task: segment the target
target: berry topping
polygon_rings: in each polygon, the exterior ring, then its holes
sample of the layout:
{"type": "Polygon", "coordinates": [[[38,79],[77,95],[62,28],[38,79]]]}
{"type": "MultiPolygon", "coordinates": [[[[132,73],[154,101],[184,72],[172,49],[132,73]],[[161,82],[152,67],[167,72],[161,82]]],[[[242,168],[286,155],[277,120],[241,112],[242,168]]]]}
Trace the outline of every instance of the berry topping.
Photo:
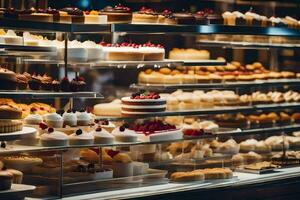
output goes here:
{"type": "Polygon", "coordinates": [[[84,132],[80,129],[79,129],[76,131],[76,135],[80,135],[84,132]]]}
{"type": "Polygon", "coordinates": [[[133,99],[159,99],[160,97],[160,95],[158,93],[154,92],[146,92],[148,93],[144,92],[144,93],[139,92],[137,93],[133,93],[130,98],[133,99]]]}
{"type": "Polygon", "coordinates": [[[125,127],[124,126],[120,126],[119,129],[120,132],[124,132],[125,131],[125,127]]]}
{"type": "Polygon", "coordinates": [[[47,124],[46,124],[42,122],[43,123],[39,123],[39,127],[43,130],[47,129],[48,128],[47,124]]]}
{"type": "Polygon", "coordinates": [[[34,107],[33,106],[30,110],[31,113],[33,113],[37,111],[38,110],[34,107]]]}
{"type": "Polygon", "coordinates": [[[128,123],[124,123],[123,126],[124,127],[128,129],[130,127],[128,123]]]}
{"type": "Polygon", "coordinates": [[[1,141],[1,148],[6,148],[6,143],[3,141],[1,141]]]}
{"type": "Polygon", "coordinates": [[[99,123],[102,125],[109,125],[109,121],[108,120],[104,120],[99,123]]]}
{"type": "Polygon", "coordinates": [[[137,132],[141,132],[146,135],[148,135],[152,134],[156,132],[166,131],[171,130],[175,130],[176,128],[176,126],[165,123],[160,120],[154,120],[156,121],[151,121],[145,122],[141,124],[136,124],[131,128],[137,132]]]}
{"type": "Polygon", "coordinates": [[[93,121],[97,124],[101,121],[97,119],[96,119],[93,121]]]}
{"type": "Polygon", "coordinates": [[[107,153],[110,157],[114,158],[113,157],[119,153],[119,151],[115,151],[111,149],[107,151],[107,153]]]}
{"type": "Polygon", "coordinates": [[[50,133],[54,132],[54,130],[51,126],[49,129],[48,127],[48,133],[50,133]]]}
{"type": "Polygon", "coordinates": [[[71,113],[72,111],[73,110],[69,109],[68,108],[67,113],[71,113]]]}
{"type": "Polygon", "coordinates": [[[102,130],[101,126],[98,126],[96,130],[97,132],[101,132],[102,130]]]}

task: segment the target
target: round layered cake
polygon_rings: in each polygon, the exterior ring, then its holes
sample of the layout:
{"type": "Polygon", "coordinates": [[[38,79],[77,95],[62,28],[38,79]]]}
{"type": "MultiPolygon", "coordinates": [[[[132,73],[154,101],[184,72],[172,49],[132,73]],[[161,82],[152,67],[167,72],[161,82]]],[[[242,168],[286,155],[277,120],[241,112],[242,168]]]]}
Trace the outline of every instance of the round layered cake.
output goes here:
{"type": "Polygon", "coordinates": [[[151,113],[164,112],[166,109],[166,99],[161,97],[156,93],[150,92],[152,93],[137,93],[133,94],[131,97],[124,97],[120,100],[122,100],[122,108],[121,106],[122,111],[122,115],[129,116],[142,115],[146,115],[151,113]]]}

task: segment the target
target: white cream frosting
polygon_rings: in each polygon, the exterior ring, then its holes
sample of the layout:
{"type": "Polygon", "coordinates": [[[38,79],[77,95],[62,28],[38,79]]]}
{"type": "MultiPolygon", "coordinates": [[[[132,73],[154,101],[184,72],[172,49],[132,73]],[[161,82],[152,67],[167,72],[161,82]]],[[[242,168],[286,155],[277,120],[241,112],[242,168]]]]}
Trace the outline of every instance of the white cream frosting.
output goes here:
{"type": "Polygon", "coordinates": [[[43,120],[42,116],[38,114],[32,114],[28,115],[25,119],[24,118],[25,122],[30,121],[42,122],[43,120]]]}
{"type": "Polygon", "coordinates": [[[63,120],[66,121],[77,121],[77,115],[76,114],[71,112],[72,113],[65,112],[62,117],[63,117],[63,120]]]}
{"type": "Polygon", "coordinates": [[[143,53],[165,53],[165,49],[164,48],[154,47],[139,47],[138,49],[143,53]]]}
{"type": "Polygon", "coordinates": [[[40,136],[41,140],[68,140],[68,135],[67,135],[64,133],[59,131],[55,131],[51,133],[45,133],[40,136]]]}
{"type": "Polygon", "coordinates": [[[132,136],[136,137],[138,135],[135,131],[125,128],[125,129],[122,133],[119,129],[119,127],[115,128],[112,132],[113,135],[117,136],[121,136],[128,137],[132,136]]]}
{"type": "Polygon", "coordinates": [[[78,139],[81,140],[93,140],[94,138],[93,134],[92,133],[84,132],[83,130],[82,134],[78,135],[77,136],[76,132],[70,135],[69,134],[69,139],[78,140],[78,139]]]}
{"type": "Polygon", "coordinates": [[[84,112],[78,112],[76,113],[77,117],[77,120],[80,121],[91,121],[92,119],[92,117],[90,113],[87,113],[86,111],[84,112]]]}
{"type": "Polygon", "coordinates": [[[49,113],[51,114],[46,114],[44,117],[46,121],[62,121],[63,120],[62,116],[56,113],[49,113]]]}
{"type": "Polygon", "coordinates": [[[114,138],[114,136],[104,129],[102,127],[101,131],[95,131],[97,130],[92,131],[92,135],[93,134],[96,139],[96,137],[107,138],[114,138]]]}

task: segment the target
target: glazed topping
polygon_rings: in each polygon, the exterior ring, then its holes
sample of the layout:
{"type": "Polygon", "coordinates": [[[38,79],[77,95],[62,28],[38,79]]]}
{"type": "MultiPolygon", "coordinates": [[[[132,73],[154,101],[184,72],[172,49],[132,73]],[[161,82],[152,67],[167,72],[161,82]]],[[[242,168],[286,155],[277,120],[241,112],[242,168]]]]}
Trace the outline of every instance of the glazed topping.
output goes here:
{"type": "Polygon", "coordinates": [[[48,128],[47,124],[46,124],[42,122],[43,123],[39,123],[39,127],[43,130],[47,129],[48,128]]]}
{"type": "Polygon", "coordinates": [[[84,132],[80,129],[79,129],[78,130],[77,129],[75,133],[76,135],[80,135],[84,132]]]}
{"type": "Polygon", "coordinates": [[[48,133],[50,133],[54,132],[54,130],[51,126],[49,129],[48,127],[48,133]]]}
{"type": "Polygon", "coordinates": [[[119,4],[114,7],[108,6],[103,9],[102,12],[110,12],[115,13],[113,12],[120,13],[130,13],[132,12],[131,8],[126,7],[120,4],[119,4]]]}
{"type": "Polygon", "coordinates": [[[132,127],[133,130],[137,132],[141,132],[145,134],[145,135],[149,135],[154,133],[158,131],[162,131],[175,130],[176,128],[176,126],[175,125],[171,125],[160,120],[155,120],[157,121],[153,121],[145,122],[141,124],[137,124],[132,127]]]}
{"type": "Polygon", "coordinates": [[[67,8],[63,8],[62,11],[66,12],[70,15],[74,15],[81,16],[83,15],[83,11],[82,11],[79,9],[75,7],[65,7],[67,8]]]}
{"type": "Polygon", "coordinates": [[[139,13],[144,14],[157,15],[157,14],[153,9],[149,8],[143,6],[143,7],[140,8],[139,13]]]}
{"type": "Polygon", "coordinates": [[[160,97],[160,95],[158,93],[154,92],[136,92],[138,93],[133,93],[130,98],[133,99],[159,99],[160,97]]]}

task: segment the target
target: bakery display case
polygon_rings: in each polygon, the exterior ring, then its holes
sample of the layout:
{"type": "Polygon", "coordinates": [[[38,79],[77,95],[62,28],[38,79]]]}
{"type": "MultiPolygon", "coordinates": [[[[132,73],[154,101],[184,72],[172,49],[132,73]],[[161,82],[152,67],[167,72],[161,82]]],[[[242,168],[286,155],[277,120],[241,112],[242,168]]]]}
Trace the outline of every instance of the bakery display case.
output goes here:
{"type": "Polygon", "coordinates": [[[187,192],[203,194],[208,191],[226,192],[231,189],[271,184],[299,178],[300,170],[300,90],[300,71],[291,65],[278,65],[297,55],[300,34],[298,21],[290,16],[275,17],[259,15],[251,11],[243,13],[236,11],[216,14],[210,9],[203,9],[196,13],[163,11],[159,13],[150,8],[142,7],[138,12],[119,4],[114,7],[83,11],[77,8],[16,10],[11,8],[0,10],[0,57],[2,65],[0,71],[0,199],[70,198],[74,197],[111,199],[150,198],[159,195],[167,200],[179,193],[185,196],[187,192]]]}

